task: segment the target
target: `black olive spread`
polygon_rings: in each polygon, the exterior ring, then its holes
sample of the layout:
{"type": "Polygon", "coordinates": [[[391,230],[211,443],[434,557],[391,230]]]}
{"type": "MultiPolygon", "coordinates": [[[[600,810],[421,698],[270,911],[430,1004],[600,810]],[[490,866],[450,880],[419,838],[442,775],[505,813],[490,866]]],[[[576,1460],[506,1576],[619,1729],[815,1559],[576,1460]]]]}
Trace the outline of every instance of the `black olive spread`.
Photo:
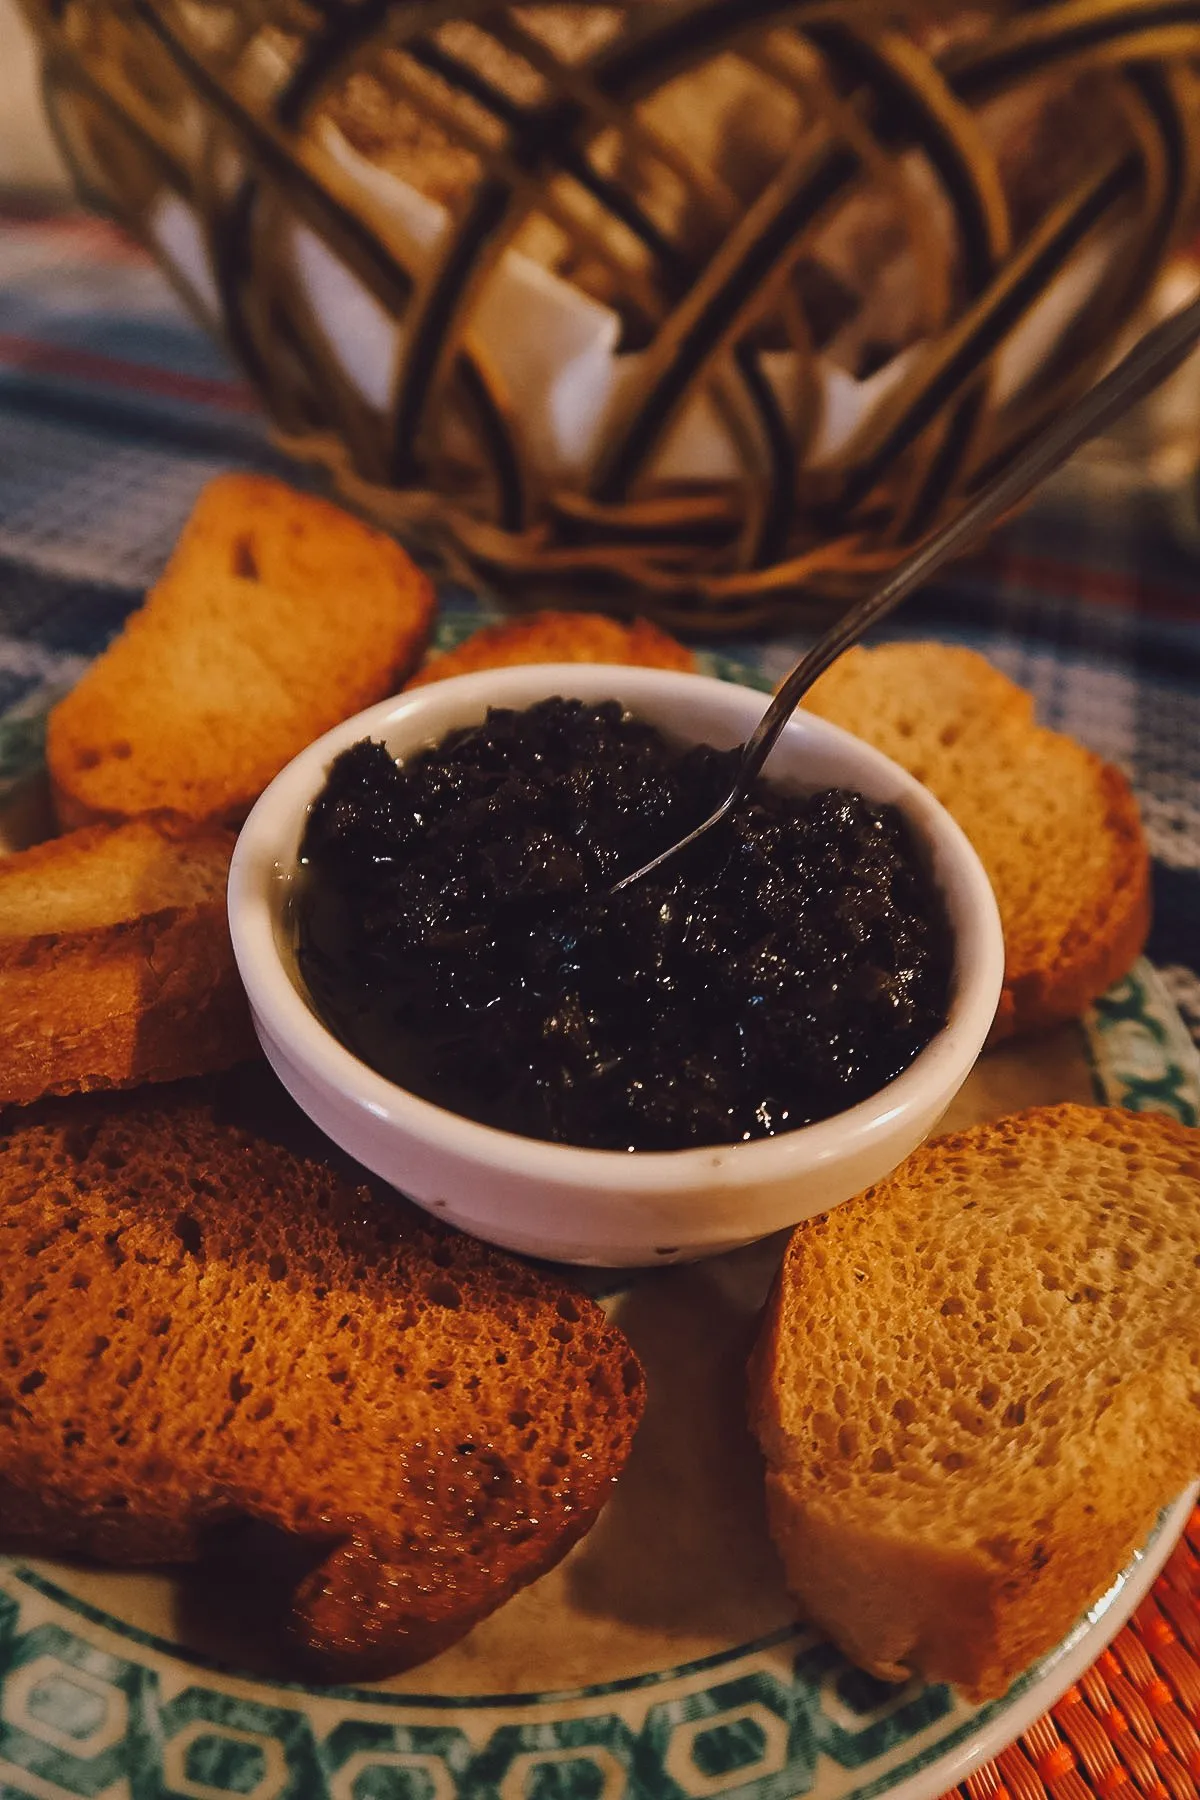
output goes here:
{"type": "Polygon", "coordinates": [[[943,903],[901,812],[838,789],[798,798],[760,782],[751,799],[660,873],[613,897],[610,885],[700,822],[729,790],[738,754],[701,746],[680,750],[613,702],[594,705],[554,698],[522,712],[501,709],[398,765],[381,745],[363,740],[337,758],[307,823],[297,910],[300,969],[319,1012],[348,1049],[402,1087],[463,1115],[525,1136],[602,1149],[667,1150],[759,1139],[826,1117],[866,1097],[902,1071],[945,1023],[951,979],[951,938],[943,903]]]}

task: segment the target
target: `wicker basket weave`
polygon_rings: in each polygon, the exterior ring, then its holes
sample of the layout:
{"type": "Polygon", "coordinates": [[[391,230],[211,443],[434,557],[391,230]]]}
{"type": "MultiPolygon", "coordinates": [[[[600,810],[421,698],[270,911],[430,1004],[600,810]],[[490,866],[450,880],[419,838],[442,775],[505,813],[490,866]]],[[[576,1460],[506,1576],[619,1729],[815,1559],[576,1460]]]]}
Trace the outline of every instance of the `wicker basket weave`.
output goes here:
{"type": "Polygon", "coordinates": [[[345,494],[392,524],[435,527],[477,568],[540,597],[548,584],[592,603],[639,607],[685,629],[754,627],[803,599],[846,597],[939,522],[1099,368],[1193,215],[1200,141],[1199,0],[1066,0],[948,14],[876,0],[647,0],[551,6],[451,0],[22,0],[43,45],[50,109],[84,192],[159,251],[197,309],[223,328],[287,447],[330,464],[345,494]],[[520,370],[536,365],[546,306],[563,331],[587,331],[592,385],[573,401],[520,370]],[[575,406],[566,432],[588,452],[546,452],[548,422],[575,406]],[[300,239],[325,272],[324,299],[300,273],[300,239]],[[514,310],[514,269],[535,303],[514,310]]]}

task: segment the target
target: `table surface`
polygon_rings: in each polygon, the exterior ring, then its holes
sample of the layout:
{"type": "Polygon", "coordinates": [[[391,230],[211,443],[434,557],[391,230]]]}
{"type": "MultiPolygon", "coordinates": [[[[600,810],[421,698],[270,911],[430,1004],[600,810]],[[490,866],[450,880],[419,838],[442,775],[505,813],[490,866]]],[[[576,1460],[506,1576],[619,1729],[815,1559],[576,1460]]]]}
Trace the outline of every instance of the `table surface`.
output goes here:
{"type": "MultiPolygon", "coordinates": [[[[112,635],[160,569],[202,484],[220,470],[243,466],[294,474],[271,446],[262,416],[224,355],[187,317],[144,255],[108,225],[80,215],[5,214],[0,207],[0,798],[17,791],[39,765],[46,710],[112,635]]],[[[915,598],[880,636],[939,637],[976,647],[1034,694],[1042,722],[1068,731],[1126,771],[1139,797],[1153,854],[1154,922],[1148,949],[1192,1033],[1200,1040],[1200,536],[1187,483],[1157,484],[1136,461],[1111,450],[1076,464],[980,553],[915,598]]],[[[1200,1513],[1152,1600],[1055,1714],[966,1784],[973,1800],[1004,1790],[1018,1800],[1080,1800],[1120,1788],[1195,1800],[1200,1774],[1200,1568],[1200,1513]]],[[[800,634],[701,645],[714,664],[768,681],[790,667],[804,640],[800,634]]],[[[495,610],[482,598],[449,588],[443,593],[437,645],[454,643],[495,610]]]]}

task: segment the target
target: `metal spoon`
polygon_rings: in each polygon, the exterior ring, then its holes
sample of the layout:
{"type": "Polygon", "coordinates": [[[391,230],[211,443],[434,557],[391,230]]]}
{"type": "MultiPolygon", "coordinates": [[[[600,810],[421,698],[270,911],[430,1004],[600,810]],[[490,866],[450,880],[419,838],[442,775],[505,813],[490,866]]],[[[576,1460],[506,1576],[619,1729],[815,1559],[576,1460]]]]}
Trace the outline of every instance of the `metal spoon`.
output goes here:
{"type": "Polygon", "coordinates": [[[887,580],[839,619],[801,659],[778,690],[744,749],[732,789],[716,810],[688,834],[614,884],[615,894],[660,868],[720,822],[746,794],[804,693],[843,651],[855,644],[868,629],[1027,495],[1084,444],[1120,418],[1134,403],[1160,385],[1186,358],[1200,337],[1200,296],[1144,335],[1114,368],[1051,423],[949,523],[900,563],[887,580]]]}

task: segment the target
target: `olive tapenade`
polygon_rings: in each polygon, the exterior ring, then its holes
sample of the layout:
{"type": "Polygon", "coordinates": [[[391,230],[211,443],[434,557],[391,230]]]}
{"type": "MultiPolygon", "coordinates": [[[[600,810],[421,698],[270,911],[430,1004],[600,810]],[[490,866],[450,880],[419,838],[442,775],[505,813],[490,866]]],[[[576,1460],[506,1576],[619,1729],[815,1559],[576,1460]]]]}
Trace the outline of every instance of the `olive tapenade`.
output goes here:
{"type": "Polygon", "coordinates": [[[793,796],[760,781],[751,798],[679,860],[614,897],[611,884],[699,822],[729,790],[738,752],[676,747],[611,701],[597,706],[555,697],[521,712],[501,709],[398,765],[382,745],[363,740],[337,758],[306,825],[297,905],[299,966],[318,1010],[345,1046],[399,1085],[462,1115],[531,1137],[612,1150],[668,1150],[762,1138],[830,1115],[867,1097],[905,1068],[945,1022],[951,978],[951,938],[943,902],[901,812],[841,790],[793,796]]]}

